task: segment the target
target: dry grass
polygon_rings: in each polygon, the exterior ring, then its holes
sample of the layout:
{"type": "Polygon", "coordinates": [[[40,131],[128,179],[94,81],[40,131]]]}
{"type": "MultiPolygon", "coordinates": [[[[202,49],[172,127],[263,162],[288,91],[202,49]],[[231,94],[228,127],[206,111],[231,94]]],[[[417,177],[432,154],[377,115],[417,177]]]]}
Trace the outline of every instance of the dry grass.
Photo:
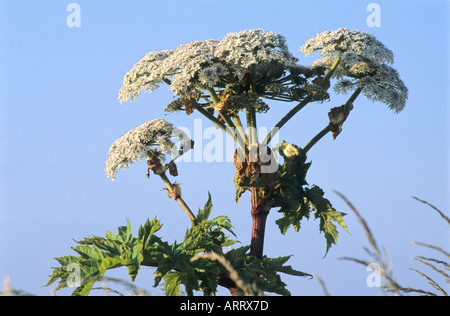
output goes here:
{"type": "MultiPolygon", "coordinates": [[[[416,269],[410,269],[427,280],[435,292],[418,288],[408,287],[403,286],[397,282],[394,276],[391,262],[385,250],[382,251],[377,244],[376,240],[368,225],[360,213],[345,196],[338,192],[335,193],[341,197],[354,213],[365,232],[371,248],[364,248],[371,260],[367,260],[350,257],[343,257],[342,260],[346,260],[353,261],[366,267],[373,262],[380,267],[380,276],[383,278],[384,282],[380,289],[387,294],[391,294],[399,296],[410,295],[439,296],[449,296],[442,284],[450,284],[449,274],[450,268],[450,254],[438,246],[426,244],[421,242],[413,241],[414,244],[431,249],[436,251],[436,255],[440,255],[443,259],[425,257],[421,256],[414,257],[413,259],[421,263],[426,267],[432,270],[444,280],[436,281],[424,272],[416,269]]],[[[433,205],[416,197],[412,197],[416,200],[429,206],[435,211],[450,225],[450,220],[443,212],[433,205]]]]}
{"type": "Polygon", "coordinates": [[[229,277],[236,285],[242,292],[242,296],[260,296],[264,295],[254,284],[252,285],[247,284],[240,278],[238,273],[233,267],[229,261],[223,256],[219,254],[215,253],[209,253],[197,256],[191,259],[193,261],[203,258],[208,259],[212,261],[217,261],[226,269],[229,274],[229,277]]]}

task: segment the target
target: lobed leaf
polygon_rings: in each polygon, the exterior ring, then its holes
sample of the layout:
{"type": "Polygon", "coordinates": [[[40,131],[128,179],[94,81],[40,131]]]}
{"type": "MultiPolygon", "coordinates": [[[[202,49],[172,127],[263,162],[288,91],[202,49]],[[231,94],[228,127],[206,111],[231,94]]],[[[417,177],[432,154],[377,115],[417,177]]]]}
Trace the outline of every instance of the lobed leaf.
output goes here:
{"type": "Polygon", "coordinates": [[[280,155],[284,158],[284,162],[279,168],[278,174],[279,178],[279,183],[272,197],[280,208],[278,211],[284,215],[276,221],[281,233],[285,235],[289,228],[293,227],[295,231],[299,231],[301,227],[301,223],[304,218],[309,219],[311,214],[314,213],[314,217],[320,219],[319,230],[324,233],[326,244],[326,255],[332,245],[337,243],[338,233],[335,223],[339,224],[344,230],[348,232],[347,227],[343,218],[346,214],[335,210],[329,200],[324,197],[324,193],[322,189],[315,185],[309,187],[305,178],[308,170],[311,164],[306,162],[306,157],[300,148],[283,141],[280,147],[280,155]]]}

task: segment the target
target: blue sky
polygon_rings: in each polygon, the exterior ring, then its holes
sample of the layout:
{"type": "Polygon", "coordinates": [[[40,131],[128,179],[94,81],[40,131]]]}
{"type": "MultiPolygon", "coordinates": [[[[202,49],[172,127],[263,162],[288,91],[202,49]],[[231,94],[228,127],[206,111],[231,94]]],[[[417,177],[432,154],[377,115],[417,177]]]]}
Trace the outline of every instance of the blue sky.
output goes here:
{"type": "MultiPolygon", "coordinates": [[[[366,6],[373,1],[244,1],[146,1],[76,1],[81,7],[81,28],[69,28],[66,24],[68,1],[44,1],[0,0],[0,277],[11,276],[13,287],[40,295],[49,295],[52,288],[44,288],[52,267],[58,264],[51,258],[72,254],[73,239],[79,240],[89,235],[103,235],[106,230],[115,230],[129,219],[135,231],[148,218],[159,217],[164,224],[161,234],[168,241],[181,240],[189,221],[173,201],[167,198],[158,179],[147,180],[145,163],[118,174],[116,183],[107,178],[103,170],[108,148],[115,139],[146,120],[163,117],[176,125],[192,128],[196,113],[189,117],[181,113],[164,116],[163,107],[173,99],[166,86],[152,95],[143,95],[133,103],[118,104],[117,95],[124,74],[149,51],[172,49],[187,42],[212,38],[222,39],[227,33],[258,28],[283,34],[291,50],[306,66],[315,60],[296,53],[306,40],[323,31],[343,27],[372,33],[395,54],[395,67],[411,92],[404,112],[395,115],[383,105],[359,96],[341,134],[334,142],[329,135],[308,153],[312,164],[308,177],[309,183],[321,186],[336,209],[350,214],[345,218],[351,234],[341,231],[338,245],[324,259],[325,244],[323,236],[318,236],[318,221],[305,221],[300,233],[290,232],[283,237],[274,223],[279,216],[274,210],[269,217],[266,236],[265,253],[271,257],[293,254],[289,264],[299,270],[320,275],[331,294],[352,295],[378,295],[381,291],[366,286],[367,271],[363,267],[337,259],[346,256],[367,258],[362,248],[367,245],[364,233],[346,205],[332,190],[336,190],[347,196],[367,220],[380,245],[384,246],[394,264],[394,271],[401,284],[427,288],[426,282],[407,268],[420,266],[410,258],[430,253],[410,243],[415,240],[447,247],[450,241],[447,227],[437,214],[410,197],[417,196],[447,211],[449,206],[449,154],[448,1],[377,1],[381,9],[381,27],[368,27],[366,6]]],[[[250,234],[249,196],[244,196],[238,205],[234,202],[233,163],[187,163],[179,166],[183,196],[193,210],[203,206],[210,190],[214,204],[213,215],[229,215],[241,242],[248,245],[250,234]]],[[[332,97],[329,103],[308,105],[280,131],[280,139],[302,146],[328,123],[328,109],[342,104],[344,97],[332,97]]],[[[294,295],[322,295],[322,290],[316,280],[282,277],[294,295]]],[[[289,109],[289,103],[271,105],[271,111],[259,118],[260,126],[272,127],[289,109]]],[[[162,292],[153,288],[152,270],[142,269],[137,284],[156,296],[162,292]]],[[[127,278],[125,270],[111,272],[111,276],[127,278]]]]}

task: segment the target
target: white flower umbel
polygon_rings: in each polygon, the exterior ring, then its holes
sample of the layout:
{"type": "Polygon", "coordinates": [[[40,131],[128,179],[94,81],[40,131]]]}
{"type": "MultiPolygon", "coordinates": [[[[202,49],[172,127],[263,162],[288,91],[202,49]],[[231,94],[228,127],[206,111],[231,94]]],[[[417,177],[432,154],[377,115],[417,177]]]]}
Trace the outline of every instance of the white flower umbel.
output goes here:
{"type": "Polygon", "coordinates": [[[222,41],[214,40],[195,41],[180,46],[175,50],[167,50],[149,53],[141,60],[125,75],[123,85],[119,93],[119,101],[123,102],[135,99],[143,91],[154,91],[163,82],[170,84],[170,88],[177,95],[185,96],[194,91],[207,90],[209,94],[216,88],[222,89],[228,87],[248,87],[250,81],[255,84],[253,88],[269,98],[281,100],[299,100],[289,84],[297,88],[301,76],[306,77],[313,75],[312,69],[328,69],[331,77],[339,80],[334,90],[340,93],[359,88],[369,99],[383,102],[397,112],[403,109],[408,91],[395,70],[385,65],[393,62],[393,53],[372,35],[361,31],[341,28],[335,31],[326,31],[307,41],[301,50],[306,56],[318,51],[322,57],[313,63],[311,68],[301,66],[297,64],[298,60],[288,50],[285,39],[282,35],[258,29],[228,34],[222,41]]]}
{"type": "MultiPolygon", "coordinates": [[[[341,79],[345,77],[360,78],[364,77],[371,73],[374,73],[380,64],[374,62],[369,59],[357,54],[353,53],[344,53],[340,59],[340,63],[333,73],[332,78],[341,79]]],[[[322,67],[328,69],[330,69],[334,62],[336,58],[324,57],[326,58],[319,59],[313,62],[312,67],[322,67]]]]}
{"type": "Polygon", "coordinates": [[[264,67],[265,64],[271,63],[277,63],[282,65],[284,70],[296,64],[297,59],[287,50],[286,39],[280,34],[265,31],[261,29],[251,30],[228,34],[217,46],[216,52],[216,56],[227,63],[232,70],[234,75],[241,81],[249,70],[257,71],[259,69],[251,69],[257,67],[264,67]]]}
{"type": "Polygon", "coordinates": [[[334,91],[339,94],[345,94],[353,90],[358,89],[370,100],[384,103],[392,110],[398,113],[404,108],[408,95],[408,90],[396,70],[386,64],[393,63],[393,53],[388,49],[372,35],[367,33],[355,30],[350,30],[341,28],[335,31],[326,31],[307,41],[305,45],[299,50],[306,55],[310,55],[319,50],[322,58],[313,62],[312,67],[323,67],[329,70],[335,62],[339,55],[340,62],[338,66],[334,71],[332,77],[339,79],[334,87],[334,91]]]}
{"type": "Polygon", "coordinates": [[[184,150],[191,144],[190,140],[185,133],[179,129],[174,128],[172,124],[162,119],[157,119],[148,121],[128,132],[116,140],[110,147],[108,152],[109,156],[105,164],[105,172],[113,181],[117,172],[122,169],[126,169],[135,162],[145,159],[150,159],[156,155],[162,162],[166,161],[166,155],[170,155],[175,159],[179,154],[179,149],[184,145],[184,150]],[[171,140],[175,138],[181,139],[180,148],[171,140]]]}
{"type": "Polygon", "coordinates": [[[282,35],[258,29],[228,34],[222,41],[213,39],[200,41],[194,41],[180,46],[175,50],[167,50],[149,53],[141,60],[125,75],[122,87],[119,92],[119,101],[124,102],[135,99],[143,91],[151,92],[159,88],[161,81],[170,84],[170,89],[177,95],[184,95],[195,90],[210,90],[214,88],[223,88],[234,85],[239,86],[247,74],[252,74],[252,80],[258,80],[264,77],[266,82],[280,78],[286,71],[301,74],[309,69],[297,64],[298,60],[288,50],[285,39],[282,35]]]}
{"type": "Polygon", "coordinates": [[[162,66],[162,72],[173,75],[172,79],[171,88],[176,94],[181,94],[189,91],[193,88],[199,85],[208,87],[212,87],[220,81],[220,77],[228,73],[227,68],[222,62],[215,57],[215,49],[218,43],[218,40],[207,40],[203,41],[196,41],[179,46],[170,57],[165,60],[162,66]]]}
{"type": "Polygon", "coordinates": [[[376,63],[381,64],[385,62],[389,63],[393,63],[393,52],[386,48],[384,44],[377,40],[374,35],[357,30],[352,30],[341,28],[335,31],[326,31],[319,34],[306,42],[304,46],[301,47],[300,52],[303,52],[306,56],[311,55],[316,51],[320,51],[320,55],[325,58],[333,58],[344,53],[354,53],[369,59],[376,63]]]}
{"type": "Polygon", "coordinates": [[[403,110],[408,96],[408,89],[400,78],[398,72],[390,66],[384,65],[380,65],[377,69],[375,75],[365,77],[356,82],[357,87],[362,89],[362,93],[369,99],[373,101],[378,101],[388,105],[389,108],[397,113],[403,110]]]}
{"type": "Polygon", "coordinates": [[[161,67],[165,59],[173,53],[173,50],[165,50],[157,52],[151,52],[147,54],[137,63],[131,69],[124,77],[122,86],[118,94],[118,100],[121,102],[126,102],[131,99],[133,101],[143,91],[149,92],[158,89],[160,84],[162,83],[166,76],[162,71],[161,67]]]}
{"type": "Polygon", "coordinates": [[[359,58],[359,62],[354,64],[350,67],[341,67],[337,72],[336,76],[340,79],[334,87],[334,91],[339,94],[345,94],[358,88],[361,89],[363,94],[369,99],[375,102],[378,101],[388,105],[389,108],[397,113],[403,110],[408,96],[408,90],[406,86],[395,69],[385,64],[373,64],[370,60],[359,58]],[[342,79],[346,77],[351,79],[342,79]]]}

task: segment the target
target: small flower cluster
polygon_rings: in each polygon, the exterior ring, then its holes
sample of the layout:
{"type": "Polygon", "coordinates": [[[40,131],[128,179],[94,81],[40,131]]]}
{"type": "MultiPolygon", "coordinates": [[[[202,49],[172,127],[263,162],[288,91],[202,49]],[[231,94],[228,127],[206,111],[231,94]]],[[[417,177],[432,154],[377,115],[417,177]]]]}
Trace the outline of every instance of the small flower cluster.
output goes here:
{"type": "Polygon", "coordinates": [[[346,93],[357,88],[362,89],[362,93],[368,98],[373,101],[379,101],[386,104],[392,111],[399,112],[404,108],[408,95],[408,90],[396,70],[388,65],[393,63],[393,53],[388,49],[372,35],[361,31],[344,29],[344,27],[335,31],[326,31],[307,41],[306,44],[299,50],[307,56],[319,50],[322,58],[314,62],[312,66],[319,67],[323,67],[330,69],[336,58],[339,56],[340,64],[332,75],[339,80],[334,87],[335,93],[346,93]]]}
{"type": "Polygon", "coordinates": [[[176,158],[179,154],[178,148],[172,140],[174,138],[179,138],[181,143],[180,148],[187,145],[190,146],[190,140],[185,133],[178,129],[174,128],[172,124],[162,119],[156,119],[148,121],[128,132],[116,140],[110,147],[108,152],[109,156],[105,164],[105,171],[108,177],[114,180],[116,174],[119,170],[126,169],[132,164],[143,159],[151,160],[156,155],[163,163],[166,159],[166,154],[176,158]]]}

